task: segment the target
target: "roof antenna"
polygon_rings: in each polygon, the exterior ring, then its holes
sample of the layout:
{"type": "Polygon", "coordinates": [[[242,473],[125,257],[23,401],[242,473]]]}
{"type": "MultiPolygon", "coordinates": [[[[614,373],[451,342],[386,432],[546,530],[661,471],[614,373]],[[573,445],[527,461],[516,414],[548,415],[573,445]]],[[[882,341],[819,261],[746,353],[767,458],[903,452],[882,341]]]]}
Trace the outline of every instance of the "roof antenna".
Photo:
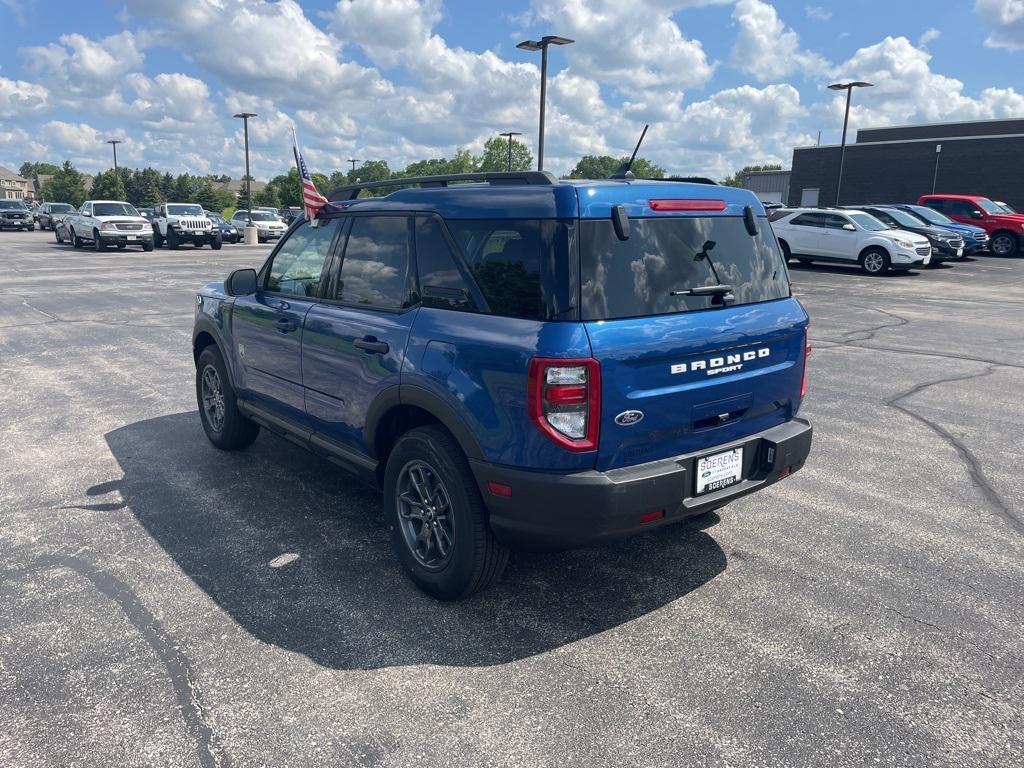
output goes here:
{"type": "Polygon", "coordinates": [[[644,128],[633,152],[629,160],[621,164],[609,178],[614,179],[630,179],[635,178],[631,172],[631,168],[649,127],[649,124],[645,124],[644,128]]]}

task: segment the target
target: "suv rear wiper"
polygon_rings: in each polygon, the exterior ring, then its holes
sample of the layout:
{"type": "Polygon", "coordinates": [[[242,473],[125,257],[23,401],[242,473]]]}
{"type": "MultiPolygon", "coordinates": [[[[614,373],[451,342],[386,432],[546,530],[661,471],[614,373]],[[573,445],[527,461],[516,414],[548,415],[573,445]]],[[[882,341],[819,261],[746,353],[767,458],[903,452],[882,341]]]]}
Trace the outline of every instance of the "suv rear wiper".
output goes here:
{"type": "Polygon", "coordinates": [[[725,284],[718,284],[707,286],[700,286],[683,290],[670,291],[670,296],[692,296],[721,295],[724,300],[732,300],[732,286],[725,284]]]}

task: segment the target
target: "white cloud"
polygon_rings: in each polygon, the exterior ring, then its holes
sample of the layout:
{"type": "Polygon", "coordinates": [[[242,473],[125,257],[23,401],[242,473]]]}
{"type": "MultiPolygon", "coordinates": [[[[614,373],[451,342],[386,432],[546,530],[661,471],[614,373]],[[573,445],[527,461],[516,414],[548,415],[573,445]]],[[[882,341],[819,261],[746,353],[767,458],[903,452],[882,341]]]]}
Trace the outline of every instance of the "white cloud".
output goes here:
{"type": "Polygon", "coordinates": [[[817,21],[827,21],[832,18],[833,12],[823,7],[807,5],[805,9],[806,16],[810,19],[817,21]]]}
{"type": "Polygon", "coordinates": [[[1003,48],[1015,51],[1024,49],[1024,0],[975,0],[974,10],[989,30],[985,45],[992,48],[1003,48]]]}
{"type": "Polygon", "coordinates": [[[817,54],[802,49],[796,32],[784,25],[773,6],[761,0],[739,0],[733,11],[733,17],[740,29],[732,53],[733,64],[762,82],[780,79],[794,72],[826,72],[828,65],[824,58],[817,54]]]}
{"type": "Polygon", "coordinates": [[[933,27],[929,27],[920,37],[918,41],[918,47],[926,47],[931,42],[937,39],[941,36],[941,32],[933,27]]]}
{"type": "Polygon", "coordinates": [[[48,105],[48,91],[43,87],[34,83],[0,77],[0,117],[8,118],[26,116],[45,110],[48,105]]]}
{"type": "Polygon", "coordinates": [[[144,57],[134,35],[127,30],[97,41],[87,38],[77,33],[61,35],[57,43],[21,49],[30,69],[40,74],[52,88],[65,89],[74,94],[103,92],[109,90],[110,84],[118,78],[141,67],[144,57]]]}

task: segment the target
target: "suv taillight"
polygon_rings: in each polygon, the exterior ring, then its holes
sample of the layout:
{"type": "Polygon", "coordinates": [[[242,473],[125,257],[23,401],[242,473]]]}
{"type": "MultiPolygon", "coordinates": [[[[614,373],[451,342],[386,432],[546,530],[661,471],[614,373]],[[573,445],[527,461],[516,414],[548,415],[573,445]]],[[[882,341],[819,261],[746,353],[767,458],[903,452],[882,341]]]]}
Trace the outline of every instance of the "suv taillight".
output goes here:
{"type": "Polygon", "coordinates": [[[805,327],[804,336],[804,347],[803,368],[801,390],[801,400],[805,398],[807,391],[807,360],[811,351],[811,346],[809,340],[809,324],[805,327]]]}
{"type": "Polygon", "coordinates": [[[593,359],[569,359],[535,358],[530,361],[528,381],[528,408],[531,419],[542,432],[562,447],[575,452],[595,450],[598,445],[600,422],[600,405],[601,391],[599,362],[593,359]]]}

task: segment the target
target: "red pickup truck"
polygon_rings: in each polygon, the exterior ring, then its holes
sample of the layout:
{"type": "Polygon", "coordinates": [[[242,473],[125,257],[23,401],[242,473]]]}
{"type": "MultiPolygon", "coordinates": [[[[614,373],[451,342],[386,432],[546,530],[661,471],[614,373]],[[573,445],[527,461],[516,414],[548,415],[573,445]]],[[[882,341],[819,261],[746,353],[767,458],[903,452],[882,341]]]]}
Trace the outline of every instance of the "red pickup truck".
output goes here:
{"type": "Polygon", "coordinates": [[[990,237],[990,248],[992,253],[999,256],[1014,256],[1024,251],[1024,214],[1016,213],[1009,213],[986,197],[971,195],[934,194],[920,197],[917,204],[932,208],[959,222],[984,228],[990,237]]]}

